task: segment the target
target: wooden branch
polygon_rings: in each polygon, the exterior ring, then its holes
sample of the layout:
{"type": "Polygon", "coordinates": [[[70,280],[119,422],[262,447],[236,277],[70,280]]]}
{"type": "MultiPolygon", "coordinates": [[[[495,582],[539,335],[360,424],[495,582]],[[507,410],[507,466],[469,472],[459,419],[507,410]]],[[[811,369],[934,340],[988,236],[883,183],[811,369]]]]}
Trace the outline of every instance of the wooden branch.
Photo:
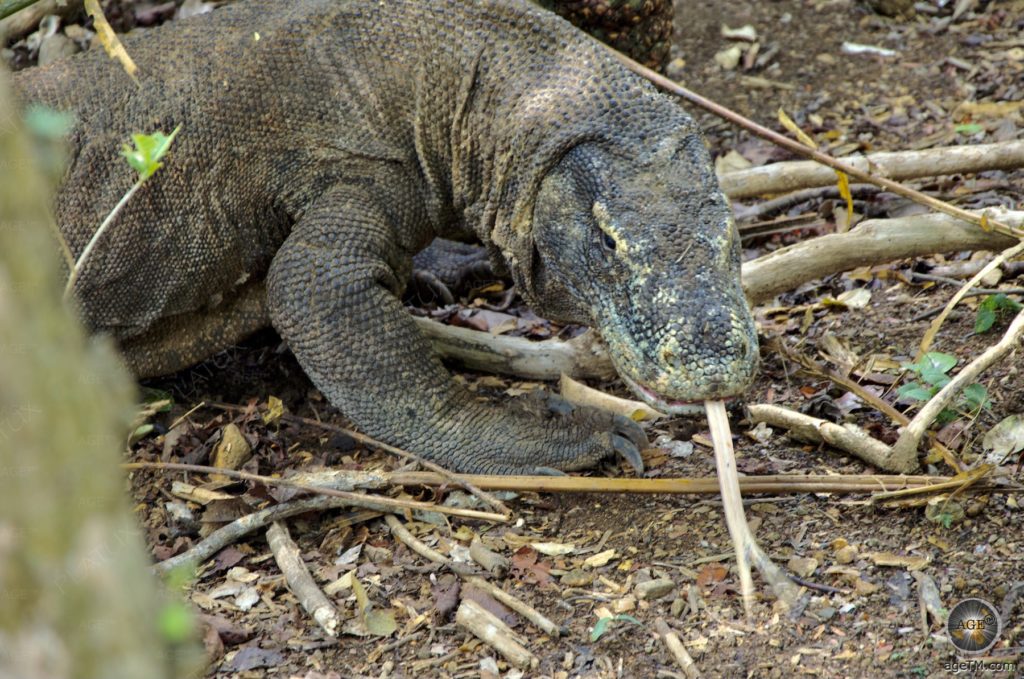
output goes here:
{"type": "Polygon", "coordinates": [[[466,368],[541,380],[556,379],[563,373],[575,378],[608,379],[616,375],[606,350],[592,331],[566,341],[555,339],[536,342],[523,338],[502,336],[444,324],[424,318],[413,317],[420,330],[432,343],[436,352],[443,358],[454,360],[466,368]]]}
{"type": "Polygon", "coordinates": [[[898,457],[916,459],[918,445],[925,432],[940,412],[948,406],[962,389],[976,380],[979,375],[1017,346],[1024,335],[1024,311],[1020,311],[998,343],[991,346],[954,376],[950,382],[928,401],[906,427],[893,447],[893,456],[898,457]]]}
{"type": "Polygon", "coordinates": [[[188,551],[155,564],[152,569],[159,574],[165,574],[176,568],[181,567],[194,569],[225,547],[237,541],[248,534],[264,527],[275,521],[312,511],[322,511],[346,506],[350,504],[346,499],[326,496],[317,496],[310,498],[278,504],[240,518],[215,531],[188,551]]]}
{"type": "MultiPolygon", "coordinates": [[[[1008,170],[1024,167],[1024,139],[997,143],[946,147],[917,151],[883,152],[844,158],[845,162],[866,172],[871,171],[894,180],[903,180],[952,174],[973,173],[990,170],[1008,170]]],[[[835,170],[814,161],[792,161],[776,163],[722,174],[719,178],[722,189],[730,198],[739,199],[836,184],[835,170]]]]}
{"type": "Polygon", "coordinates": [[[340,625],[338,613],[334,606],[323,592],[317,585],[302,559],[298,545],[292,539],[284,523],[276,520],[267,531],[267,541],[279,568],[284,576],[290,590],[296,597],[305,611],[311,616],[328,636],[337,638],[340,625]]]}
{"type": "Polygon", "coordinates": [[[536,668],[539,664],[538,658],[524,647],[525,640],[498,618],[472,599],[462,599],[456,614],[456,623],[461,626],[502,655],[512,665],[521,669],[536,668]]]}
{"type": "Polygon", "coordinates": [[[431,561],[444,565],[461,577],[469,584],[485,592],[511,609],[520,614],[552,637],[557,637],[565,633],[559,626],[531,606],[506,592],[496,585],[472,573],[466,566],[454,562],[416,538],[401,522],[396,516],[388,514],[385,519],[394,537],[418,554],[431,561]]]}
{"type": "MultiPolygon", "coordinates": [[[[346,501],[349,505],[382,512],[413,510],[428,511],[457,516],[464,518],[506,523],[510,521],[510,516],[446,506],[427,502],[414,501],[335,489],[329,485],[323,486],[309,485],[296,482],[290,479],[280,479],[239,471],[207,466],[175,463],[151,462],[123,463],[122,469],[161,469],[179,471],[188,471],[207,474],[217,474],[231,478],[256,482],[266,486],[281,486],[316,494],[333,497],[346,501]]],[[[374,474],[357,473],[356,479],[365,479],[367,483],[374,483],[374,474]]],[[[342,477],[337,474],[330,477],[334,483],[348,482],[351,476],[342,477]]],[[[443,476],[452,476],[446,472],[443,476]]]]}
{"type": "MultiPolygon", "coordinates": [[[[484,488],[495,491],[501,490],[564,493],[699,494],[719,494],[718,477],[641,479],[586,477],[511,476],[471,475],[466,478],[484,488]]],[[[792,475],[742,476],[739,480],[741,491],[745,494],[833,493],[837,494],[866,493],[913,488],[927,488],[950,481],[950,477],[918,475],[868,475],[792,475]]],[[[441,485],[445,483],[438,475],[425,472],[401,472],[393,474],[392,481],[397,485],[441,485]]],[[[1017,492],[1024,489],[1020,484],[986,486],[986,492],[1017,492]]]]}
{"type": "Polygon", "coordinates": [[[669,627],[663,618],[658,617],[655,622],[655,630],[678,665],[683,672],[687,679],[699,679],[700,673],[693,659],[687,651],[678,636],[669,627]]]}
{"type": "Polygon", "coordinates": [[[916,450],[910,455],[899,455],[883,443],[875,439],[862,429],[851,424],[842,426],[775,405],[763,404],[753,404],[748,407],[749,417],[753,423],[763,422],[769,425],[786,429],[797,438],[814,443],[826,443],[851,454],[878,468],[899,473],[908,473],[917,468],[916,450]]]}
{"type": "MultiPolygon", "coordinates": [[[[946,215],[932,213],[900,218],[865,221],[849,232],[822,236],[781,249],[743,265],[743,286],[751,303],[758,304],[810,280],[862,266],[876,265],[895,260],[945,252],[965,250],[1002,250],[1017,243],[1016,239],[993,232],[986,232],[977,227],[946,215]]],[[[1004,221],[1018,226],[1024,223],[1024,211],[1003,211],[1000,216],[1004,221]]]]}

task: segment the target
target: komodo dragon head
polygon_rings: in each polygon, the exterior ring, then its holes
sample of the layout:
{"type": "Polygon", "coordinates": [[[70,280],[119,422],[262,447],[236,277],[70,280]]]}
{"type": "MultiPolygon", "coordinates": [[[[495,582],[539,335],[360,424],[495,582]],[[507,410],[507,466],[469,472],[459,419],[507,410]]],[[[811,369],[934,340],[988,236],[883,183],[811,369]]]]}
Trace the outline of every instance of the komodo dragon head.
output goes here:
{"type": "Polygon", "coordinates": [[[544,175],[534,201],[531,227],[534,252],[524,276],[528,298],[547,315],[598,328],[607,345],[618,372],[641,398],[663,411],[680,412],[698,401],[738,396],[752,383],[759,361],[756,329],[740,285],[740,241],[728,202],[720,190],[703,137],[689,117],[679,111],[679,117],[670,121],[672,133],[647,136],[641,128],[626,128],[612,140],[584,140],[563,154],[544,175]]]}

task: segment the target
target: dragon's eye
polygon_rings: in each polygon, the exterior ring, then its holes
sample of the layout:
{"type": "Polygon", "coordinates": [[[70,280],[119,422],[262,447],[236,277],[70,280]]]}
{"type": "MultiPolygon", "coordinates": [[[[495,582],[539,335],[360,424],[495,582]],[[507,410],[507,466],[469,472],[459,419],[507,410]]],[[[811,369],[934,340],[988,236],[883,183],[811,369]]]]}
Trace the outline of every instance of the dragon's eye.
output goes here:
{"type": "Polygon", "coordinates": [[[610,234],[602,232],[602,243],[605,249],[612,251],[616,250],[617,245],[615,240],[610,234]]]}

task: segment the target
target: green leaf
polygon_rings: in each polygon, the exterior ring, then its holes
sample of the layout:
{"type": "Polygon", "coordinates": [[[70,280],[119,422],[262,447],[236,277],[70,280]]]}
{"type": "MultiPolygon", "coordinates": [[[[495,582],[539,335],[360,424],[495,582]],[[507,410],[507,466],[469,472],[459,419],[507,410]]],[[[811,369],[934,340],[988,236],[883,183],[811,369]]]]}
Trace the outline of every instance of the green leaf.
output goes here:
{"type": "Polygon", "coordinates": [[[973,411],[981,409],[989,405],[989,401],[986,387],[979,383],[973,383],[964,388],[963,393],[963,398],[966,402],[969,410],[973,411]]]}
{"type": "Polygon", "coordinates": [[[981,334],[991,329],[1000,315],[1005,312],[1018,313],[1024,306],[1002,293],[986,296],[979,305],[976,313],[975,326],[975,334],[981,334]]]}
{"type": "Polygon", "coordinates": [[[924,386],[917,382],[910,382],[899,387],[897,392],[900,397],[905,400],[924,402],[928,400],[934,395],[935,391],[924,386]]]}
{"type": "Polygon", "coordinates": [[[957,133],[971,135],[984,131],[984,127],[980,124],[976,123],[970,123],[966,124],[960,124],[955,126],[954,129],[957,133]]]}
{"type": "Polygon", "coordinates": [[[983,302],[979,306],[976,313],[975,326],[974,330],[975,334],[982,334],[990,330],[995,323],[997,316],[996,310],[990,306],[985,306],[989,298],[983,302]]]}
{"type": "Polygon", "coordinates": [[[928,352],[922,358],[922,363],[934,368],[945,374],[958,364],[958,359],[952,355],[939,352],[928,352]]]}
{"type": "Polygon", "coordinates": [[[632,616],[624,614],[620,614],[612,617],[599,618],[591,632],[590,637],[591,641],[596,642],[606,633],[613,622],[629,622],[641,626],[643,625],[638,619],[632,616]]]}
{"type": "Polygon", "coordinates": [[[591,642],[596,642],[605,634],[613,619],[612,617],[603,617],[598,619],[598,620],[591,631],[590,638],[591,642]]]}
{"type": "Polygon", "coordinates": [[[179,125],[168,136],[159,131],[149,135],[137,133],[131,135],[135,146],[134,150],[125,143],[122,147],[122,154],[130,166],[138,173],[140,181],[144,181],[153,175],[163,164],[161,160],[169,149],[181,126],[179,125]]]}
{"type": "Polygon", "coordinates": [[[938,390],[945,386],[951,379],[945,372],[935,368],[929,367],[922,371],[921,376],[925,382],[938,390]]]}

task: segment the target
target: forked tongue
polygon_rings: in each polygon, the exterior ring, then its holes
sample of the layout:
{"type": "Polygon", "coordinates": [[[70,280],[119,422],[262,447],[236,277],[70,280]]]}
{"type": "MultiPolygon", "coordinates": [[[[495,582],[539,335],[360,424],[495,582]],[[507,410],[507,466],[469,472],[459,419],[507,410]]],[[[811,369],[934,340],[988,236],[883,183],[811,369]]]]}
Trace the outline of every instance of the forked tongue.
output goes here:
{"type": "Polygon", "coordinates": [[[772,588],[777,598],[791,611],[795,610],[799,595],[799,588],[781,568],[772,562],[759,546],[750,530],[743,507],[737,469],[726,408],[722,401],[709,400],[704,403],[715,453],[717,470],[727,526],[734,546],[744,608],[748,619],[752,617],[752,606],[754,591],[751,570],[751,563],[772,588]]]}

